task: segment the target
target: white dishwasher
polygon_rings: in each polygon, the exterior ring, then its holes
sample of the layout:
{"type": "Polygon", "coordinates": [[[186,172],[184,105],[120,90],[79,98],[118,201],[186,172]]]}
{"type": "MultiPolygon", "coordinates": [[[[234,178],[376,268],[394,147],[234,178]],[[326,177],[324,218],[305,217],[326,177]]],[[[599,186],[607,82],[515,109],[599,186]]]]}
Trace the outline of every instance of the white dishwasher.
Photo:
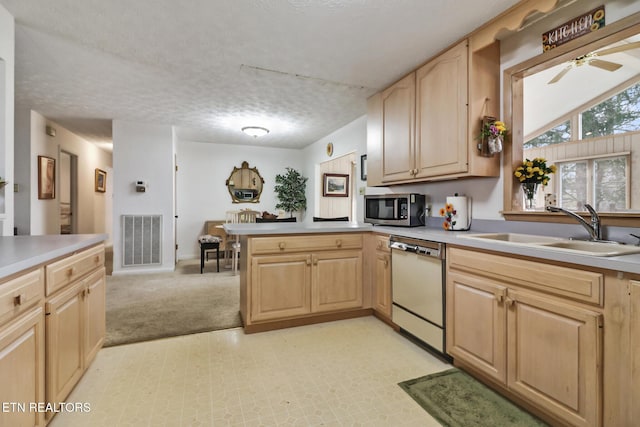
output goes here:
{"type": "Polygon", "coordinates": [[[445,255],[445,247],[443,243],[408,238],[397,236],[391,236],[390,242],[392,265],[392,321],[404,331],[421,341],[430,349],[439,355],[449,359],[445,352],[445,267],[444,263],[445,255]]]}

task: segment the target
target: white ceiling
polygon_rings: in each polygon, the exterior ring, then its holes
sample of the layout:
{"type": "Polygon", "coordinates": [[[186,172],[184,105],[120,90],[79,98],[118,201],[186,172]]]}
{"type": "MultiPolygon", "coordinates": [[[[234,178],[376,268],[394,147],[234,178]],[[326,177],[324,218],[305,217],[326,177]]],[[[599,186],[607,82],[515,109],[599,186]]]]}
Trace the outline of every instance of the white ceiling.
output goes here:
{"type": "MultiPolygon", "coordinates": [[[[623,66],[615,71],[609,71],[593,66],[583,65],[572,69],[557,82],[553,84],[547,84],[552,79],[566,67],[568,63],[562,63],[532,75],[527,76],[524,80],[524,133],[525,137],[531,133],[546,128],[558,118],[563,116],[603,94],[626,82],[638,81],[640,74],[640,47],[611,54],[598,58],[623,66]]],[[[596,53],[611,47],[619,46],[640,41],[640,35],[633,35],[628,38],[597,50],[596,53]]]]}
{"type": "Polygon", "coordinates": [[[302,148],[366,113],[366,98],[398,79],[436,53],[518,2],[515,0],[185,0],[0,0],[16,19],[16,108],[32,108],[91,142],[111,141],[111,119],[175,125],[179,139],[208,142],[302,148]],[[241,127],[251,125],[264,126],[271,130],[269,135],[256,139],[239,132],[241,127]]]}

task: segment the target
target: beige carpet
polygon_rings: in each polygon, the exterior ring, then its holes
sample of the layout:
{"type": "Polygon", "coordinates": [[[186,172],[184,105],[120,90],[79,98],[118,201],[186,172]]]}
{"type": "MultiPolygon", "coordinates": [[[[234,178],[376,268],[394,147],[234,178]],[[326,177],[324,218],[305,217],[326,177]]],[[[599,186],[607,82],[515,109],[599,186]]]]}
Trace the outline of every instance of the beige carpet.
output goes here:
{"type": "Polygon", "coordinates": [[[204,274],[200,274],[199,259],[179,262],[175,272],[167,273],[107,276],[106,305],[106,316],[107,326],[105,346],[117,345],[241,326],[239,311],[239,276],[232,275],[231,271],[224,269],[222,263],[220,273],[215,273],[215,261],[207,261],[204,274]]]}

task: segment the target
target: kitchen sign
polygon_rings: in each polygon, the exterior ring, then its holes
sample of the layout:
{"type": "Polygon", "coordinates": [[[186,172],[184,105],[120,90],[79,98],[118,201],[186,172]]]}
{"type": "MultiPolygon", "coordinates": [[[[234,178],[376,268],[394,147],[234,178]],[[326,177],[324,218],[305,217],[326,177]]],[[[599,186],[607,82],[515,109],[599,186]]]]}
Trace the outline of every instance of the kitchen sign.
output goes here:
{"type": "Polygon", "coordinates": [[[605,7],[602,5],[557,27],[542,34],[542,41],[543,51],[547,51],[563,44],[569,41],[599,29],[605,26],[605,7]]]}

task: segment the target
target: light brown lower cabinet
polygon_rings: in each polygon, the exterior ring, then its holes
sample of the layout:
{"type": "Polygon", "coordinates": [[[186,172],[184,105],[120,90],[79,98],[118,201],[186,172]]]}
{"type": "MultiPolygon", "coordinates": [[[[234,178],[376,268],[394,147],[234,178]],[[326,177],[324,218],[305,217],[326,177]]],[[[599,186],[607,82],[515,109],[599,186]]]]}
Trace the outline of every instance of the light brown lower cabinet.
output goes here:
{"type": "Polygon", "coordinates": [[[311,314],[311,276],[310,272],[311,256],[307,254],[291,254],[254,257],[251,262],[252,278],[251,291],[252,292],[250,318],[252,322],[285,318],[311,314]]]}
{"type": "Polygon", "coordinates": [[[241,241],[240,298],[240,310],[246,333],[327,320],[356,316],[367,307],[371,313],[370,292],[365,294],[363,283],[363,234],[334,234],[328,233],[311,236],[280,235],[276,236],[245,237],[241,241]]]}
{"type": "Polygon", "coordinates": [[[347,250],[343,251],[333,251],[253,257],[251,262],[252,278],[252,290],[251,321],[259,321],[281,319],[362,307],[362,254],[360,250],[347,250]]]}
{"type": "MultiPolygon", "coordinates": [[[[584,426],[602,426],[603,385],[602,380],[603,354],[603,314],[597,306],[592,309],[568,299],[557,297],[564,291],[561,280],[552,278],[554,267],[565,278],[571,276],[571,270],[539,263],[473,252],[477,262],[487,266],[475,273],[469,266],[470,251],[454,249],[448,253],[450,265],[447,280],[448,351],[455,361],[497,384],[549,417],[559,425],[584,426]],[[522,273],[537,269],[539,275],[531,277],[522,273]],[[526,286],[517,286],[518,279],[526,286]],[[465,264],[461,271],[455,268],[465,264]]],[[[576,281],[584,280],[576,287],[589,286],[597,293],[601,291],[602,275],[598,273],[575,271],[576,281]]],[[[574,289],[575,283],[566,282],[566,289],[574,289]]]]}
{"type": "Polygon", "coordinates": [[[391,255],[388,246],[389,236],[376,235],[374,237],[375,245],[373,275],[373,309],[381,316],[391,322],[392,298],[391,275],[391,255]]]}
{"type": "Polygon", "coordinates": [[[105,290],[104,246],[100,244],[73,253],[2,280],[0,284],[0,406],[0,427],[29,426],[45,426],[82,376],[102,346],[105,338],[105,290]]]}
{"type": "Polygon", "coordinates": [[[44,402],[45,393],[44,386],[44,366],[45,362],[44,337],[44,321],[43,310],[41,306],[37,306],[0,328],[0,403],[3,407],[0,417],[0,426],[15,427],[41,426],[45,424],[42,412],[34,410],[30,405],[40,402],[44,402]]]}
{"type": "Polygon", "coordinates": [[[87,277],[70,285],[46,303],[46,352],[47,356],[46,371],[46,397],[48,402],[54,403],[63,402],[80,378],[101,347],[104,339],[105,331],[105,270],[102,268],[87,277]]]}

